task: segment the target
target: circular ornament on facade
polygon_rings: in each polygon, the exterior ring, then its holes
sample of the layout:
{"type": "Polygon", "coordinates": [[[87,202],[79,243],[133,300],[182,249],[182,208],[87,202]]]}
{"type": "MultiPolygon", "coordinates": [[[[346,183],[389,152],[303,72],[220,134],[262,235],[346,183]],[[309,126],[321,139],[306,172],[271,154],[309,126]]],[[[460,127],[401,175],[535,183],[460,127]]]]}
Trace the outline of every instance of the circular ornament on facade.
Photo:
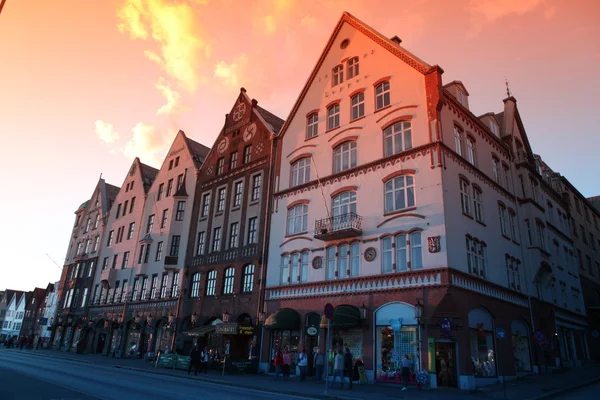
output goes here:
{"type": "Polygon", "coordinates": [[[321,256],[315,256],[312,261],[312,265],[314,269],[318,269],[322,268],[323,264],[323,260],[321,256]]]}
{"type": "Polygon", "coordinates": [[[312,326],[311,326],[306,329],[306,331],[307,335],[312,336],[316,336],[318,333],[318,329],[316,327],[312,326]]]}
{"type": "Polygon", "coordinates": [[[232,117],[235,122],[239,121],[244,115],[246,110],[246,104],[244,103],[239,103],[234,109],[232,117]]]}
{"type": "Polygon", "coordinates": [[[342,49],[344,49],[348,47],[350,41],[349,39],[345,39],[341,42],[340,47],[342,49]]]}
{"type": "Polygon", "coordinates": [[[364,254],[364,258],[367,262],[371,262],[374,261],[377,255],[377,252],[375,248],[374,247],[370,247],[366,249],[364,254]]]}
{"type": "Polygon", "coordinates": [[[223,154],[227,149],[229,145],[229,139],[228,137],[224,137],[219,143],[217,146],[217,150],[219,154],[223,154]]]}
{"type": "Polygon", "coordinates": [[[253,138],[257,131],[257,127],[256,123],[252,123],[251,125],[247,126],[244,132],[243,136],[243,140],[246,142],[250,141],[253,138]]]}

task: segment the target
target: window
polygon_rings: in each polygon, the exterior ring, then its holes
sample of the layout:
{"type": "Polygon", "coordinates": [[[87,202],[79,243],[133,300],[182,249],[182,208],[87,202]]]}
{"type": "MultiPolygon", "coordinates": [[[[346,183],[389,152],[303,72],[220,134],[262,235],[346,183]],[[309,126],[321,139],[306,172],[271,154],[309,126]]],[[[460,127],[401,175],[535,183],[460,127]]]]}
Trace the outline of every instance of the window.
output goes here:
{"type": "Polygon", "coordinates": [[[234,194],[233,207],[237,207],[241,205],[242,194],[243,190],[243,181],[239,181],[241,182],[236,182],[234,185],[234,194]]]}
{"type": "Polygon", "coordinates": [[[588,240],[586,235],[585,228],[583,225],[580,225],[580,231],[582,239],[585,244],[588,244],[588,240]]]}
{"type": "Polygon", "coordinates": [[[141,264],[143,260],[144,254],[145,245],[143,243],[140,247],[140,249],[138,259],[138,264],[141,264]]]}
{"type": "Polygon", "coordinates": [[[127,251],[123,253],[122,267],[120,268],[125,269],[128,267],[128,264],[130,253],[131,252],[127,251]]]}
{"type": "Polygon", "coordinates": [[[171,297],[177,297],[178,295],[179,275],[180,274],[176,271],[173,275],[172,288],[171,293],[171,297]]]}
{"type": "Polygon", "coordinates": [[[108,267],[109,257],[105,257],[103,261],[102,270],[106,270],[108,267]]]}
{"type": "Polygon", "coordinates": [[[388,80],[377,85],[375,91],[376,111],[384,108],[390,105],[390,84],[388,80]]]}
{"type": "Polygon", "coordinates": [[[197,243],[197,247],[196,254],[197,255],[199,256],[204,254],[205,242],[205,233],[204,231],[198,233],[197,243]]]}
{"type": "Polygon", "coordinates": [[[115,214],[115,219],[118,219],[120,216],[121,209],[122,205],[120,202],[117,207],[116,216],[115,214]]]}
{"type": "Polygon", "coordinates": [[[180,189],[184,184],[184,174],[180,174],[177,179],[176,191],[180,189]]]}
{"type": "Polygon", "coordinates": [[[259,199],[261,186],[262,177],[259,173],[259,175],[255,175],[253,176],[251,201],[254,201],[259,199]]]}
{"type": "Polygon", "coordinates": [[[168,274],[166,273],[165,272],[162,276],[160,298],[166,298],[167,296],[167,290],[168,278],[168,274]]]}
{"type": "Polygon", "coordinates": [[[238,241],[239,235],[239,226],[238,222],[235,222],[230,224],[230,232],[229,249],[237,248],[239,240],[238,241]]]}
{"type": "Polygon", "coordinates": [[[280,267],[281,273],[281,283],[284,284],[290,284],[289,269],[290,256],[288,255],[283,255],[281,259],[281,269],[280,267]]]}
{"type": "Polygon", "coordinates": [[[154,219],[155,215],[153,214],[148,217],[146,233],[148,234],[152,232],[153,227],[154,223],[154,219]]]}
{"type": "Polygon", "coordinates": [[[90,261],[88,265],[88,272],[87,277],[91,277],[93,272],[94,268],[95,261],[90,261]]]}
{"type": "Polygon", "coordinates": [[[536,226],[537,224],[538,243],[539,247],[545,250],[546,250],[545,229],[545,227],[543,223],[539,221],[537,221],[536,226]]]}
{"type": "Polygon", "coordinates": [[[218,190],[218,195],[217,212],[223,212],[224,210],[225,203],[226,189],[224,188],[222,188],[218,190]]]}
{"type": "Polygon", "coordinates": [[[327,123],[327,129],[328,131],[339,127],[340,125],[340,109],[339,104],[334,104],[327,109],[327,116],[328,114],[327,123]]]}
{"type": "Polygon", "coordinates": [[[168,209],[164,209],[166,210],[163,210],[161,222],[161,229],[164,228],[166,228],[168,219],[169,210],[168,209]]]}
{"type": "Polygon", "coordinates": [[[173,235],[172,238],[171,242],[170,255],[172,257],[177,257],[178,255],[180,244],[180,235],[173,235]]]}
{"type": "Polygon", "coordinates": [[[176,221],[183,221],[185,208],[185,201],[178,201],[176,215],[176,221]]]}
{"type": "Polygon", "coordinates": [[[162,183],[159,185],[157,197],[157,201],[159,201],[161,200],[164,189],[164,183],[162,183]]]}
{"type": "Polygon", "coordinates": [[[224,170],[224,163],[225,161],[223,157],[222,157],[218,159],[217,164],[216,175],[220,175],[223,174],[224,170]]]}
{"type": "Polygon", "coordinates": [[[355,120],[364,117],[365,113],[364,104],[364,93],[358,93],[351,98],[351,116],[352,120],[355,120]]]}
{"type": "MultiPolygon", "coordinates": [[[[109,233],[107,242],[107,246],[111,246],[113,242],[114,232],[114,230],[111,230],[109,233]]],[[[78,244],[77,255],[80,251],[80,244],[78,244]]]]}
{"type": "Polygon", "coordinates": [[[497,158],[493,157],[492,162],[492,166],[493,178],[496,183],[500,184],[500,172],[501,174],[500,167],[500,162],[497,158]]]}
{"type": "Polygon", "coordinates": [[[97,229],[99,225],[100,218],[100,214],[99,212],[96,216],[94,224],[94,229],[97,229]]]}
{"type": "Polygon", "coordinates": [[[214,296],[216,292],[216,285],[217,273],[215,270],[211,270],[208,274],[207,280],[206,291],[206,295],[209,296],[214,296]]]}
{"type": "Polygon", "coordinates": [[[221,247],[221,227],[218,227],[213,229],[213,244],[212,251],[215,252],[220,251],[221,247]]]}
{"type": "Polygon", "coordinates": [[[169,165],[168,170],[171,170],[173,167],[174,160],[173,159],[169,161],[169,165]]]}
{"type": "Polygon", "coordinates": [[[142,299],[146,299],[148,294],[148,277],[146,276],[144,276],[142,285],[141,298],[142,299]]]}
{"type": "Polygon", "coordinates": [[[133,238],[133,236],[135,228],[135,222],[131,222],[129,225],[129,227],[127,235],[127,240],[129,240],[133,238]]]}
{"type": "Polygon", "coordinates": [[[173,179],[170,179],[167,184],[166,197],[167,197],[171,196],[172,192],[173,184],[173,179]]]}
{"type": "Polygon", "coordinates": [[[304,204],[300,204],[293,207],[288,210],[287,221],[287,235],[299,234],[307,231],[308,212],[308,205],[304,204]]]}
{"type": "Polygon", "coordinates": [[[251,160],[252,147],[251,145],[247,145],[246,147],[245,145],[243,159],[244,164],[248,164],[251,160]]]}
{"type": "Polygon", "coordinates": [[[473,190],[473,199],[474,207],[475,219],[479,222],[483,222],[483,208],[482,191],[478,188],[474,187],[473,190]]]}
{"type": "Polygon", "coordinates": [[[238,155],[238,153],[236,152],[232,152],[230,156],[229,170],[231,171],[237,167],[238,155]]]}
{"type": "Polygon", "coordinates": [[[520,282],[520,276],[519,267],[520,261],[514,258],[507,255],[506,260],[506,264],[508,283],[508,287],[514,290],[521,291],[520,282]]]}
{"type": "Polygon", "coordinates": [[[479,276],[485,278],[486,274],[486,267],[487,263],[486,258],[486,247],[485,243],[481,242],[477,239],[471,237],[467,235],[466,238],[467,262],[468,268],[468,272],[474,275],[479,276]]]}
{"type": "Polygon", "coordinates": [[[539,198],[538,191],[539,187],[538,186],[538,182],[532,179],[532,199],[537,202],[539,198]]]}
{"type": "Polygon", "coordinates": [[[257,217],[253,217],[248,219],[248,226],[247,245],[257,243],[257,217]]]}
{"type": "Polygon", "coordinates": [[[471,215],[470,190],[470,186],[469,183],[465,180],[460,178],[461,207],[464,214],[471,215]]]}
{"type": "Polygon", "coordinates": [[[230,267],[225,270],[224,281],[223,290],[223,294],[232,294],[234,291],[235,273],[235,269],[232,267],[230,267]]]}
{"type": "MultiPolygon", "coordinates": [[[[352,213],[356,214],[357,210],[356,199],[356,191],[347,191],[339,194],[332,199],[332,216],[337,217],[345,215],[352,213]]],[[[336,230],[335,226],[332,230],[336,230]]]]}
{"type": "Polygon", "coordinates": [[[201,217],[207,217],[209,212],[210,202],[210,193],[207,193],[203,195],[202,208],[201,217]]]}
{"type": "Polygon", "coordinates": [[[405,175],[390,179],[390,180],[385,183],[385,213],[396,211],[415,206],[414,179],[412,175],[405,175]]]}
{"type": "Polygon", "coordinates": [[[179,156],[177,157],[176,158],[174,163],[174,167],[178,167],[180,158],[179,156]]]}
{"type": "Polygon", "coordinates": [[[307,130],[306,135],[308,140],[309,139],[315,137],[318,135],[318,113],[311,113],[307,118],[307,130]]]}
{"type": "Polygon", "coordinates": [[[388,236],[382,239],[382,273],[389,273],[397,271],[402,271],[420,269],[423,267],[422,256],[422,242],[421,231],[405,234],[399,234],[394,237],[388,236]]]}
{"type": "Polygon", "coordinates": [[[252,292],[253,291],[254,281],[254,270],[255,268],[253,264],[249,264],[244,267],[243,272],[243,292],[248,293],[252,292]]]}
{"type": "Polygon", "coordinates": [[[463,133],[459,128],[455,126],[454,129],[455,149],[456,153],[461,156],[465,155],[464,154],[463,149],[463,133]]]}
{"type": "Polygon", "coordinates": [[[356,167],[357,163],[357,158],[356,141],[348,141],[336,147],[334,151],[334,173],[336,173],[350,169],[356,167]]]}
{"type": "Polygon", "coordinates": [[[155,261],[161,261],[162,257],[163,246],[163,242],[161,241],[162,242],[158,242],[157,247],[156,256],[155,261]]]}
{"type": "Polygon", "coordinates": [[[492,132],[495,136],[499,137],[499,128],[497,124],[491,120],[490,121],[490,127],[492,132]]]}
{"type": "Polygon", "coordinates": [[[354,57],[349,60],[348,59],[347,68],[347,78],[350,79],[359,75],[359,57],[354,57]]]}
{"type": "Polygon", "coordinates": [[[132,213],[134,208],[135,203],[135,199],[137,198],[133,197],[131,200],[130,206],[129,213],[132,213]]]}
{"type": "Polygon", "coordinates": [[[200,282],[200,278],[201,276],[200,272],[197,272],[192,275],[192,281],[191,288],[190,297],[199,297],[200,282]]]}
{"type": "Polygon", "coordinates": [[[129,201],[127,200],[126,200],[123,207],[123,212],[122,216],[125,216],[126,215],[129,201]]]}
{"type": "Polygon", "coordinates": [[[88,217],[87,219],[86,226],[84,232],[86,232],[86,233],[90,230],[91,224],[91,217],[88,217]]]}
{"type": "Polygon", "coordinates": [[[146,246],[144,258],[144,263],[148,263],[149,259],[150,252],[151,248],[151,244],[149,242],[146,246]]]}
{"type": "Polygon", "coordinates": [[[511,209],[509,209],[509,225],[511,237],[514,241],[518,241],[520,239],[519,238],[518,234],[519,230],[517,225],[516,212],[511,209]]]}
{"type": "Polygon", "coordinates": [[[511,188],[511,176],[510,169],[508,165],[503,163],[502,165],[504,182],[505,189],[510,190],[511,188]]]}
{"type": "Polygon", "coordinates": [[[303,184],[310,181],[310,175],[311,163],[310,158],[306,157],[299,160],[292,164],[291,173],[291,187],[303,184]]]}
{"type": "Polygon", "coordinates": [[[343,65],[340,64],[333,68],[332,77],[332,86],[335,86],[342,83],[344,80],[344,69],[343,65]]]}
{"type": "Polygon", "coordinates": [[[84,254],[85,253],[87,254],[89,251],[89,249],[91,241],[90,239],[87,239],[85,242],[84,254]]]}
{"type": "Polygon", "coordinates": [[[475,141],[472,137],[467,137],[467,159],[472,165],[476,165],[476,152],[475,141]]]}
{"type": "MultiPolygon", "coordinates": [[[[329,247],[326,252],[327,274],[327,279],[345,278],[358,276],[359,272],[360,256],[360,246],[358,242],[348,245],[344,244],[336,247],[329,247]]],[[[306,264],[308,261],[308,253],[306,252],[301,254],[303,257],[306,253],[306,264]]],[[[292,256],[292,268],[294,269],[295,260],[292,256]]],[[[293,256],[299,254],[294,252],[293,256]]]]}
{"type": "Polygon", "coordinates": [[[509,237],[509,221],[506,207],[502,204],[500,204],[499,206],[499,210],[500,222],[502,236],[509,237]]]}
{"type": "Polygon", "coordinates": [[[384,139],[384,155],[385,157],[405,151],[412,148],[412,138],[411,121],[401,121],[387,128],[383,131],[384,139]]]}
{"type": "Polygon", "coordinates": [[[577,256],[579,267],[579,269],[584,270],[583,259],[582,255],[581,250],[578,249],[577,252],[577,256]]]}
{"type": "Polygon", "coordinates": [[[156,299],[157,298],[157,294],[158,276],[153,274],[152,279],[150,291],[151,297],[152,299],[156,299]]]}

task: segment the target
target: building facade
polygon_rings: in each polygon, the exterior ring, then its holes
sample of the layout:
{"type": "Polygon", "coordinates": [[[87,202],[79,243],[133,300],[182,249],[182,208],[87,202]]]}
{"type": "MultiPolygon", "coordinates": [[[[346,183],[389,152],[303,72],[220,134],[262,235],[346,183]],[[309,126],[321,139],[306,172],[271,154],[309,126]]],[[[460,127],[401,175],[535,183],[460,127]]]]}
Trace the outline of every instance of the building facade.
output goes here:
{"type": "Polygon", "coordinates": [[[32,291],[25,307],[25,312],[21,328],[20,335],[31,340],[31,343],[35,346],[38,338],[36,332],[39,320],[40,305],[43,305],[46,293],[46,288],[36,288],[32,291]]]}
{"type": "Polygon", "coordinates": [[[188,248],[188,278],[182,301],[183,332],[184,348],[188,351],[194,341],[213,350],[226,353],[230,362],[253,360],[252,366],[245,371],[254,370],[258,367],[257,332],[261,305],[262,278],[265,274],[266,264],[263,259],[267,216],[269,175],[272,171],[273,138],[283,124],[282,120],[259,106],[257,101],[248,97],[246,90],[242,88],[231,112],[227,114],[223,128],[200,171],[196,188],[196,199],[188,248]]]}
{"type": "Polygon", "coordinates": [[[38,340],[40,340],[38,347],[45,348],[49,347],[52,334],[52,330],[51,328],[54,322],[56,315],[58,303],[58,290],[59,282],[48,284],[45,292],[45,296],[38,306],[38,319],[34,329],[35,335],[34,343],[38,344],[38,340]]]}
{"type": "Polygon", "coordinates": [[[585,359],[585,316],[582,298],[569,288],[579,289],[577,270],[567,255],[574,251],[567,226],[547,227],[547,204],[563,219],[567,206],[559,193],[540,179],[514,97],[505,98],[503,112],[475,116],[469,109],[468,91],[460,81],[442,85],[442,68],[427,64],[401,47],[399,38],[388,39],[347,13],[343,14],[278,137],[270,231],[266,297],[269,334],[263,350],[263,368],[270,369],[276,348],[304,348],[310,353],[325,346],[328,323],[322,312],[328,302],[336,307],[329,326],[330,348],[349,347],[355,359],[363,360],[369,381],[396,381],[400,358],[409,354],[415,370],[445,371],[443,375],[431,374],[434,384],[470,389],[498,381],[498,356],[504,368],[501,374],[512,377],[535,370],[533,366],[554,366],[561,363],[561,343],[568,341],[573,361],[585,359]],[[545,338],[539,346],[534,345],[533,332],[539,330],[545,338]]]}
{"type": "Polygon", "coordinates": [[[6,341],[12,339],[16,345],[18,339],[21,338],[21,329],[25,313],[26,304],[30,296],[30,292],[26,292],[14,291],[6,307],[6,311],[2,327],[0,334],[4,336],[6,341]]]}
{"type": "Polygon", "coordinates": [[[0,340],[4,341],[9,337],[7,332],[9,324],[4,322],[10,320],[12,326],[12,312],[9,313],[9,305],[13,298],[16,294],[20,295],[23,292],[9,289],[6,289],[0,299],[0,340]]]}

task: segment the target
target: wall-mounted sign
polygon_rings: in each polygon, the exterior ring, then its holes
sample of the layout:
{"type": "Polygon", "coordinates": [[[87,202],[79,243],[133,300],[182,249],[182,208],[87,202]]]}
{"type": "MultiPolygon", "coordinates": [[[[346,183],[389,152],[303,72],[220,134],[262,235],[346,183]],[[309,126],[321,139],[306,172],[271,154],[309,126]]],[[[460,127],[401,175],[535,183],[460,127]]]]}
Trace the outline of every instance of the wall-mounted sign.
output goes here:
{"type": "Polygon", "coordinates": [[[440,327],[443,332],[445,335],[449,335],[451,331],[452,327],[452,318],[443,318],[440,327]]]}
{"type": "Polygon", "coordinates": [[[244,335],[251,336],[254,334],[254,327],[250,326],[238,326],[238,332],[240,335],[244,335]]]}
{"type": "Polygon", "coordinates": [[[318,269],[322,268],[323,264],[323,260],[321,256],[315,256],[312,261],[312,265],[314,269],[318,269]]]}
{"type": "Polygon", "coordinates": [[[377,251],[374,247],[370,247],[366,249],[364,254],[364,258],[367,262],[371,262],[374,261],[377,255],[377,251]]]}
{"type": "Polygon", "coordinates": [[[309,336],[314,336],[318,335],[319,331],[317,327],[313,326],[310,326],[306,328],[306,334],[309,336]]]}
{"type": "Polygon", "coordinates": [[[236,323],[221,323],[216,325],[215,326],[215,331],[217,334],[226,335],[236,335],[238,332],[238,324],[236,323]]]}

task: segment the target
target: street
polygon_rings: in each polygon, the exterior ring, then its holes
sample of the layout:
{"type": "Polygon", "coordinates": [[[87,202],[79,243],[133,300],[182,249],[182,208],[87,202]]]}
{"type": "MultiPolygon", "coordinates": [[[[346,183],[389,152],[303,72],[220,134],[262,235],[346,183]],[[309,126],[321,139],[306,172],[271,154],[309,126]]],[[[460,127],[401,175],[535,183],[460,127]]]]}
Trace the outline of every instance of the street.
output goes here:
{"type": "Polygon", "coordinates": [[[587,386],[577,390],[571,391],[560,396],[553,397],[554,400],[586,400],[596,398],[598,397],[598,393],[600,393],[600,382],[589,386],[587,386]]]}
{"type": "Polygon", "coordinates": [[[125,398],[150,400],[158,399],[206,398],[228,400],[247,399],[251,397],[255,399],[306,399],[306,397],[298,397],[202,382],[197,382],[188,379],[135,371],[108,366],[90,364],[58,359],[42,358],[16,352],[4,352],[0,353],[0,391],[2,400],[43,400],[66,399],[72,400],[121,399],[125,398]]]}

